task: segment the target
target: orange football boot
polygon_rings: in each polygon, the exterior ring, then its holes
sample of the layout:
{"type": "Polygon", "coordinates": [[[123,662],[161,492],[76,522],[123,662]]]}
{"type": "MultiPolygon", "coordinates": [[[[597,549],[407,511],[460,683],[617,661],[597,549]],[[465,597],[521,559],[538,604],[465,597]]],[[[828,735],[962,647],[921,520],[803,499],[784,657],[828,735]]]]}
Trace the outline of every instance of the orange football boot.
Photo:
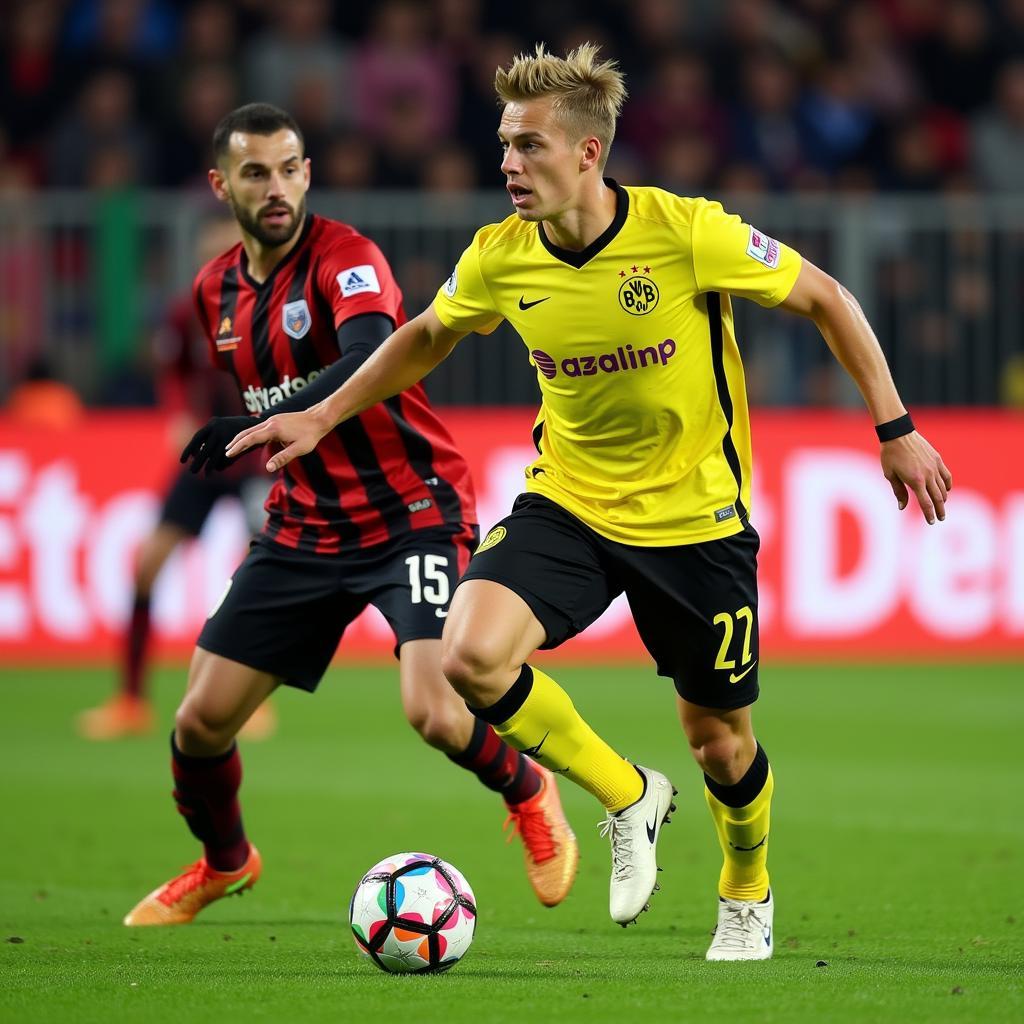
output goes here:
{"type": "Polygon", "coordinates": [[[123,923],[128,926],[174,925],[190,923],[198,912],[211,903],[223,897],[241,893],[250,888],[259,880],[262,867],[261,858],[256,848],[250,844],[250,851],[247,860],[237,871],[219,872],[209,866],[204,857],[186,868],[184,872],[152,892],[136,905],[124,919],[123,923]]]}
{"type": "Polygon", "coordinates": [[[123,737],[148,735],[154,731],[155,716],[152,706],[145,699],[127,694],[117,694],[102,705],[80,712],[76,722],[77,731],[83,738],[99,741],[118,739],[123,737]]]}
{"type": "Polygon", "coordinates": [[[522,803],[507,806],[509,814],[504,826],[514,825],[508,841],[518,833],[523,842],[525,863],[528,879],[539,901],[548,908],[557,905],[567,896],[575,878],[579,856],[576,838],[564,814],[553,774],[541,765],[534,764],[542,779],[541,791],[522,803]]]}

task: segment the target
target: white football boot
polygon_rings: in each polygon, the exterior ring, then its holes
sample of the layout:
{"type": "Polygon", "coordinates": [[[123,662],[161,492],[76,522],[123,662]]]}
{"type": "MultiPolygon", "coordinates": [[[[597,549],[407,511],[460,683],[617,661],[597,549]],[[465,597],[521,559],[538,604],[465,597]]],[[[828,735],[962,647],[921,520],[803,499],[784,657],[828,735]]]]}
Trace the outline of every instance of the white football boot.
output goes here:
{"type": "Polygon", "coordinates": [[[774,901],[770,890],[766,900],[761,902],[735,900],[720,898],[717,924],[712,942],[706,954],[706,960],[713,961],[765,960],[773,956],[773,923],[774,901]]]}
{"type": "Polygon", "coordinates": [[[676,808],[671,799],[677,792],[667,778],[657,771],[635,766],[644,781],[644,793],[635,803],[617,813],[609,813],[598,826],[601,836],[611,838],[612,868],[609,898],[609,909],[612,920],[624,927],[636,920],[640,913],[649,908],[649,899],[657,887],[656,844],[662,825],[670,820],[669,816],[676,808]]]}

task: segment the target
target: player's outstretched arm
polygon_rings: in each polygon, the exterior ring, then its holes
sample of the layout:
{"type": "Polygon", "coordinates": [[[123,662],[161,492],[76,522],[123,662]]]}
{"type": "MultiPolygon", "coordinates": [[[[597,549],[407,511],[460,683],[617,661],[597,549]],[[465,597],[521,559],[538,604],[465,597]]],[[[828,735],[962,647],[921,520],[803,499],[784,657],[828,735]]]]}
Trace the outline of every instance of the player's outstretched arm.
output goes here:
{"type": "Polygon", "coordinates": [[[274,415],[259,424],[237,434],[228,445],[225,454],[232,459],[250,448],[274,441],[282,447],[267,463],[267,471],[276,472],[294,459],[310,452],[329,431],[339,424],[379,402],[412,386],[424,377],[448,355],[464,334],[452,331],[443,325],[430,307],[417,317],[398,328],[342,386],[322,401],[304,411],[274,415]]]}
{"type": "MultiPolygon", "coordinates": [[[[805,259],[798,278],[782,307],[814,320],[834,355],[857,385],[877,425],[890,423],[907,415],[878,342],[855,297],[839,283],[805,259]]],[[[922,435],[912,430],[890,440],[882,441],[880,454],[883,471],[893,490],[901,510],[908,506],[909,492],[913,493],[928,524],[945,519],[945,503],[952,485],[952,477],[939,454],[922,435]]]]}

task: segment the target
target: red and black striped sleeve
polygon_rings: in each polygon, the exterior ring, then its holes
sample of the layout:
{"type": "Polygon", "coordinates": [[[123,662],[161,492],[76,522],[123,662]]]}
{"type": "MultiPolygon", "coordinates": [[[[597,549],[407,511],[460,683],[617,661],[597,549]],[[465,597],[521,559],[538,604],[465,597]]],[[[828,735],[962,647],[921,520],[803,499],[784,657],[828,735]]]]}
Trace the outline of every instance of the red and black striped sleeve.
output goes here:
{"type": "Polygon", "coordinates": [[[331,308],[335,330],[351,318],[371,313],[384,314],[397,326],[405,320],[402,304],[402,295],[389,264],[375,243],[361,235],[353,234],[341,238],[326,247],[319,257],[316,270],[316,286],[331,308]]]}

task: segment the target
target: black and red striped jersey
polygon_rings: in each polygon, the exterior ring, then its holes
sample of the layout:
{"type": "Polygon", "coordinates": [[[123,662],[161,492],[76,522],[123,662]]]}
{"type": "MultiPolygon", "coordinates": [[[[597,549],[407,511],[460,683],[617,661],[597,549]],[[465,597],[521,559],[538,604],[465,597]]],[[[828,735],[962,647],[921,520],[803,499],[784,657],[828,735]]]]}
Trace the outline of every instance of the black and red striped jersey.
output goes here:
{"type": "MultiPolygon", "coordinates": [[[[249,276],[244,247],[236,245],[201,269],[194,282],[194,301],[217,365],[235,375],[247,410],[258,415],[293,394],[340,357],[337,329],[347,320],[364,314],[384,314],[398,326],[406,321],[400,290],[378,246],[347,224],[309,214],[297,242],[262,285],[249,276]]],[[[444,525],[476,524],[475,498],[467,465],[432,408],[419,383],[338,426],[312,452],[288,464],[267,500],[268,521],[264,532],[276,542],[295,549],[330,554],[381,543],[415,529],[444,525]]]]}

